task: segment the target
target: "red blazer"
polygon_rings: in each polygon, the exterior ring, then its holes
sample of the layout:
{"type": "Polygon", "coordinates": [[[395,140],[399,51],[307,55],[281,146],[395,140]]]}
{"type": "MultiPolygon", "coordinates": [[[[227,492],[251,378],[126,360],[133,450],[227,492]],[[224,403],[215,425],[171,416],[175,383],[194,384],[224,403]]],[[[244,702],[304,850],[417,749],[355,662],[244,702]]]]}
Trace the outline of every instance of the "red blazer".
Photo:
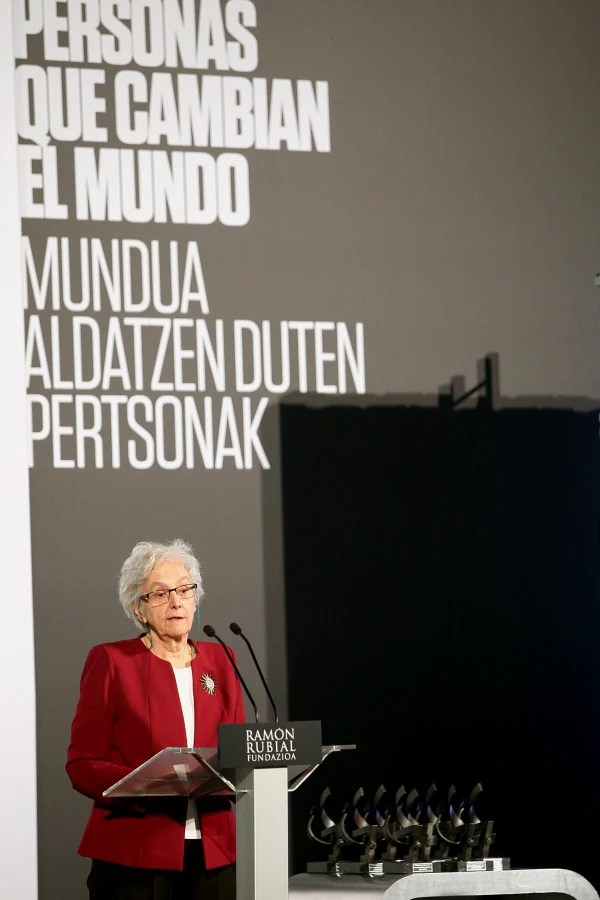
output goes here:
{"type": "MultiPolygon", "coordinates": [[[[104,799],[101,793],[166,746],[187,746],[185,726],[174,673],[171,664],[150,653],[139,638],[97,645],[89,653],[82,673],[80,696],[72,726],[66,769],[74,788],[95,801],[78,850],[83,856],[135,867],[181,870],[183,866],[187,802],[185,798],[104,799]]],[[[221,645],[209,643],[196,643],[197,654],[192,663],[195,717],[194,746],[199,747],[217,747],[217,724],[246,721],[239,681],[221,645]],[[213,696],[204,690],[201,680],[203,674],[210,674],[217,686],[213,696]]],[[[228,799],[214,797],[201,801],[198,806],[206,866],[211,869],[235,861],[235,821],[228,799]]]]}

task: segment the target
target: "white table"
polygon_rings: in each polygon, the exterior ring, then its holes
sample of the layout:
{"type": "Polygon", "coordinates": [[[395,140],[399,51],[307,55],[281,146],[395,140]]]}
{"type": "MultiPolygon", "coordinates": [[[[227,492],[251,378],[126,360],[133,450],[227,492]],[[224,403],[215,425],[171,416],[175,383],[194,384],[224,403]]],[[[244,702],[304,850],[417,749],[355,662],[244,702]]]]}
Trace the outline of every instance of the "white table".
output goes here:
{"type": "Polygon", "coordinates": [[[565,894],[577,900],[599,900],[598,893],[584,877],[570,870],[552,868],[550,869],[506,870],[486,872],[414,874],[404,876],[388,875],[372,878],[361,876],[348,875],[337,878],[329,875],[303,874],[293,876],[289,883],[289,900],[371,900],[416,900],[429,897],[452,897],[558,893],[565,894]]]}

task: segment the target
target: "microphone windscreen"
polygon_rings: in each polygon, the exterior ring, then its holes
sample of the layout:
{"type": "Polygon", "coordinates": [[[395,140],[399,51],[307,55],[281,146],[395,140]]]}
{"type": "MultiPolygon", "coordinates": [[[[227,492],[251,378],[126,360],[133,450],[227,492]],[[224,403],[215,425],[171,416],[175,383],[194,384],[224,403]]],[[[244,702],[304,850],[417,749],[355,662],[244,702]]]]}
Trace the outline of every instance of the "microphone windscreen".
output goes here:
{"type": "Polygon", "coordinates": [[[236,635],[241,635],[242,631],[241,627],[236,623],[232,622],[229,627],[232,632],[236,635]]]}
{"type": "Polygon", "coordinates": [[[214,637],[215,633],[216,633],[214,627],[208,624],[204,626],[203,630],[206,635],[210,637],[214,637]]]}

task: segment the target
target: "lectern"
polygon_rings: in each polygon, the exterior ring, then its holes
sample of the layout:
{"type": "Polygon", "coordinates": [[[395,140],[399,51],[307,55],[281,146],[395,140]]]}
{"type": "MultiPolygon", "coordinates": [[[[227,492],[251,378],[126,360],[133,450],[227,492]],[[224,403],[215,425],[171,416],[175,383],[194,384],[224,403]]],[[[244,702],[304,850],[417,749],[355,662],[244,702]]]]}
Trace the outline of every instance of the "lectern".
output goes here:
{"type": "Polygon", "coordinates": [[[103,793],[110,798],[168,797],[190,797],[197,799],[207,795],[228,795],[236,798],[237,848],[237,900],[288,900],[288,793],[295,791],[332,753],[348,749],[355,749],[355,745],[321,745],[320,722],[275,723],[219,725],[219,748],[165,748],[103,793]]]}

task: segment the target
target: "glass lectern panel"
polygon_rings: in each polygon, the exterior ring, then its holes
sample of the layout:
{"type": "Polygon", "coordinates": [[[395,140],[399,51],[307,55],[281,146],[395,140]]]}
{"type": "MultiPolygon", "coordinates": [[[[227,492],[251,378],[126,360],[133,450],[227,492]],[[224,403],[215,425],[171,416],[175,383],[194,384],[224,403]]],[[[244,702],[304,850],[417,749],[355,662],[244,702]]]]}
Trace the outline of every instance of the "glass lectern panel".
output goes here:
{"type": "Polygon", "coordinates": [[[302,766],[300,765],[288,767],[288,791],[293,792],[297,790],[324,761],[330,754],[344,750],[352,750],[357,748],[355,744],[340,744],[336,745],[327,745],[322,747],[322,761],[311,766],[302,766]]]}
{"type": "Polygon", "coordinates": [[[103,797],[159,796],[164,797],[186,796],[221,793],[230,794],[235,793],[235,787],[228,779],[219,774],[217,749],[213,748],[171,748],[164,749],[104,792],[103,797]]]}
{"type": "MultiPolygon", "coordinates": [[[[117,798],[149,796],[162,797],[192,796],[198,798],[208,794],[232,795],[240,792],[235,786],[236,770],[220,770],[217,750],[213,748],[179,748],[169,747],[161,751],[104,792],[103,797],[117,798]]],[[[310,766],[296,765],[288,766],[288,791],[295,791],[318,768],[320,762],[310,766]]],[[[355,749],[355,745],[330,745],[322,748],[322,762],[332,753],[348,749],[355,749]]]]}

